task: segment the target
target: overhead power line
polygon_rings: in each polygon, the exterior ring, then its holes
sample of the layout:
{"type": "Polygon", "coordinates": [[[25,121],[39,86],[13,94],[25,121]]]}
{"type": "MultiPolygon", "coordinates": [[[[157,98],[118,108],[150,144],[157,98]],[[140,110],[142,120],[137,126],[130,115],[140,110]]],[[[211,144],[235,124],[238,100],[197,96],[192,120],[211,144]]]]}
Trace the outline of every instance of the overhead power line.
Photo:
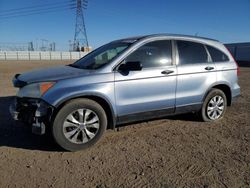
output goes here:
{"type": "Polygon", "coordinates": [[[55,2],[51,3],[41,4],[30,6],[17,8],[4,10],[1,10],[1,13],[6,13],[10,12],[23,10],[27,10],[35,8],[42,7],[50,6],[68,3],[72,3],[73,2],[68,0],[66,1],[55,2]]]}
{"type": "Polygon", "coordinates": [[[39,7],[28,10],[21,10],[13,12],[5,13],[0,13],[0,17],[5,16],[19,15],[20,14],[34,12],[42,10],[45,10],[57,8],[64,8],[75,6],[75,4],[71,3],[70,4],[62,5],[53,6],[47,7],[39,7]]]}
{"type": "Polygon", "coordinates": [[[0,15],[0,19],[6,19],[18,17],[23,16],[27,16],[31,15],[48,13],[52,12],[56,12],[66,10],[71,10],[76,8],[76,4],[70,1],[68,1],[63,3],[56,3],[59,5],[55,5],[55,3],[52,3],[39,5],[27,7],[23,7],[19,9],[10,9],[5,11],[1,11],[0,15]],[[3,13],[4,12],[6,13],[3,13]]]}
{"type": "Polygon", "coordinates": [[[51,7],[39,9],[34,10],[30,11],[26,11],[13,13],[9,14],[0,14],[0,18],[6,18],[16,16],[21,16],[27,14],[40,13],[38,12],[45,11],[51,11],[61,9],[67,9],[76,8],[76,6],[74,5],[70,5],[65,6],[61,6],[51,7]]]}
{"type": "Polygon", "coordinates": [[[27,16],[41,14],[50,13],[63,11],[68,10],[76,9],[76,7],[72,7],[72,8],[55,9],[46,11],[47,10],[43,11],[39,11],[31,13],[22,14],[20,15],[16,15],[5,17],[0,17],[0,20],[8,19],[13,18],[27,16]]]}

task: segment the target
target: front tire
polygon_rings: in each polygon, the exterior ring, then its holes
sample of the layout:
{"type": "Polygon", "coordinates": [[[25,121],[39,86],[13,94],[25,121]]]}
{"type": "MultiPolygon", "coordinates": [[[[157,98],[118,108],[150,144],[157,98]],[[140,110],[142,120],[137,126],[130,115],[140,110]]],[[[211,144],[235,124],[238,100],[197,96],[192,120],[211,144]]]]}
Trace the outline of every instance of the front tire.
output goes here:
{"type": "Polygon", "coordinates": [[[227,105],[227,99],[223,91],[222,91],[218,89],[212,89],[208,94],[205,99],[200,113],[201,115],[202,120],[207,122],[216,121],[223,118],[224,115],[226,111],[227,105]]]}
{"type": "Polygon", "coordinates": [[[92,100],[88,99],[75,99],[65,104],[60,110],[56,116],[52,128],[52,133],[56,143],[64,149],[70,151],[76,151],[85,149],[93,145],[101,138],[107,127],[107,119],[106,114],[103,108],[96,102],[92,100]]]}

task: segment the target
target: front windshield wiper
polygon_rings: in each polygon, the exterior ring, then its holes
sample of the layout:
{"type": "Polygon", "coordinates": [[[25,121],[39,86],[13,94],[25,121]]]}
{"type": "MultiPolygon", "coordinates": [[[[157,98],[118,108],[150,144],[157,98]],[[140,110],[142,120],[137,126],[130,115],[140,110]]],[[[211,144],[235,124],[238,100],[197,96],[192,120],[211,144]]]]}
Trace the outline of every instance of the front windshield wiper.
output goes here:
{"type": "Polygon", "coordinates": [[[93,69],[92,65],[86,66],[87,67],[82,67],[78,65],[74,64],[69,64],[65,66],[68,66],[80,69],[91,69],[89,70],[93,69]]]}
{"type": "Polygon", "coordinates": [[[80,68],[78,65],[74,64],[69,64],[65,66],[68,66],[76,68],[80,68]]]}

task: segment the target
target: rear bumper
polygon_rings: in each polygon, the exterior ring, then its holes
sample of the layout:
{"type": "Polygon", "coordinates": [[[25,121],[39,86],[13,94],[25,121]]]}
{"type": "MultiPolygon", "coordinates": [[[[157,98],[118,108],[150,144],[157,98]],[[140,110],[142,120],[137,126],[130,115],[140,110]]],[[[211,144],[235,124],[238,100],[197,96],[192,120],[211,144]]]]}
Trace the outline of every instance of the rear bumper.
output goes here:
{"type": "Polygon", "coordinates": [[[10,106],[9,109],[11,115],[13,119],[19,121],[32,125],[32,131],[33,133],[41,135],[45,133],[45,125],[50,123],[51,121],[52,114],[54,110],[54,108],[42,100],[41,99],[23,98],[19,98],[17,97],[10,106]]]}
{"type": "Polygon", "coordinates": [[[235,84],[233,89],[232,90],[232,103],[236,101],[240,96],[241,92],[240,91],[240,86],[237,84],[235,84]]]}

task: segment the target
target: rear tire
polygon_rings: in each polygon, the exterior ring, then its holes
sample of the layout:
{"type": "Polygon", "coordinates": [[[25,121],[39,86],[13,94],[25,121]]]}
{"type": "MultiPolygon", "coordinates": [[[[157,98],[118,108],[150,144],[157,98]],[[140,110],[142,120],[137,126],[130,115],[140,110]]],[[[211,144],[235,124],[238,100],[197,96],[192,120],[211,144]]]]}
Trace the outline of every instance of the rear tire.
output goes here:
{"type": "Polygon", "coordinates": [[[103,108],[96,102],[92,100],[88,99],[75,99],[65,104],[60,110],[57,114],[53,123],[52,129],[52,133],[56,143],[64,149],[70,151],[76,151],[85,149],[93,145],[101,138],[105,131],[107,127],[107,119],[106,114],[103,108]]]}
{"type": "Polygon", "coordinates": [[[203,103],[202,108],[200,112],[200,115],[203,121],[208,122],[216,121],[222,119],[226,111],[227,105],[227,99],[223,91],[222,91],[218,89],[212,89],[208,94],[205,99],[203,103]]]}

